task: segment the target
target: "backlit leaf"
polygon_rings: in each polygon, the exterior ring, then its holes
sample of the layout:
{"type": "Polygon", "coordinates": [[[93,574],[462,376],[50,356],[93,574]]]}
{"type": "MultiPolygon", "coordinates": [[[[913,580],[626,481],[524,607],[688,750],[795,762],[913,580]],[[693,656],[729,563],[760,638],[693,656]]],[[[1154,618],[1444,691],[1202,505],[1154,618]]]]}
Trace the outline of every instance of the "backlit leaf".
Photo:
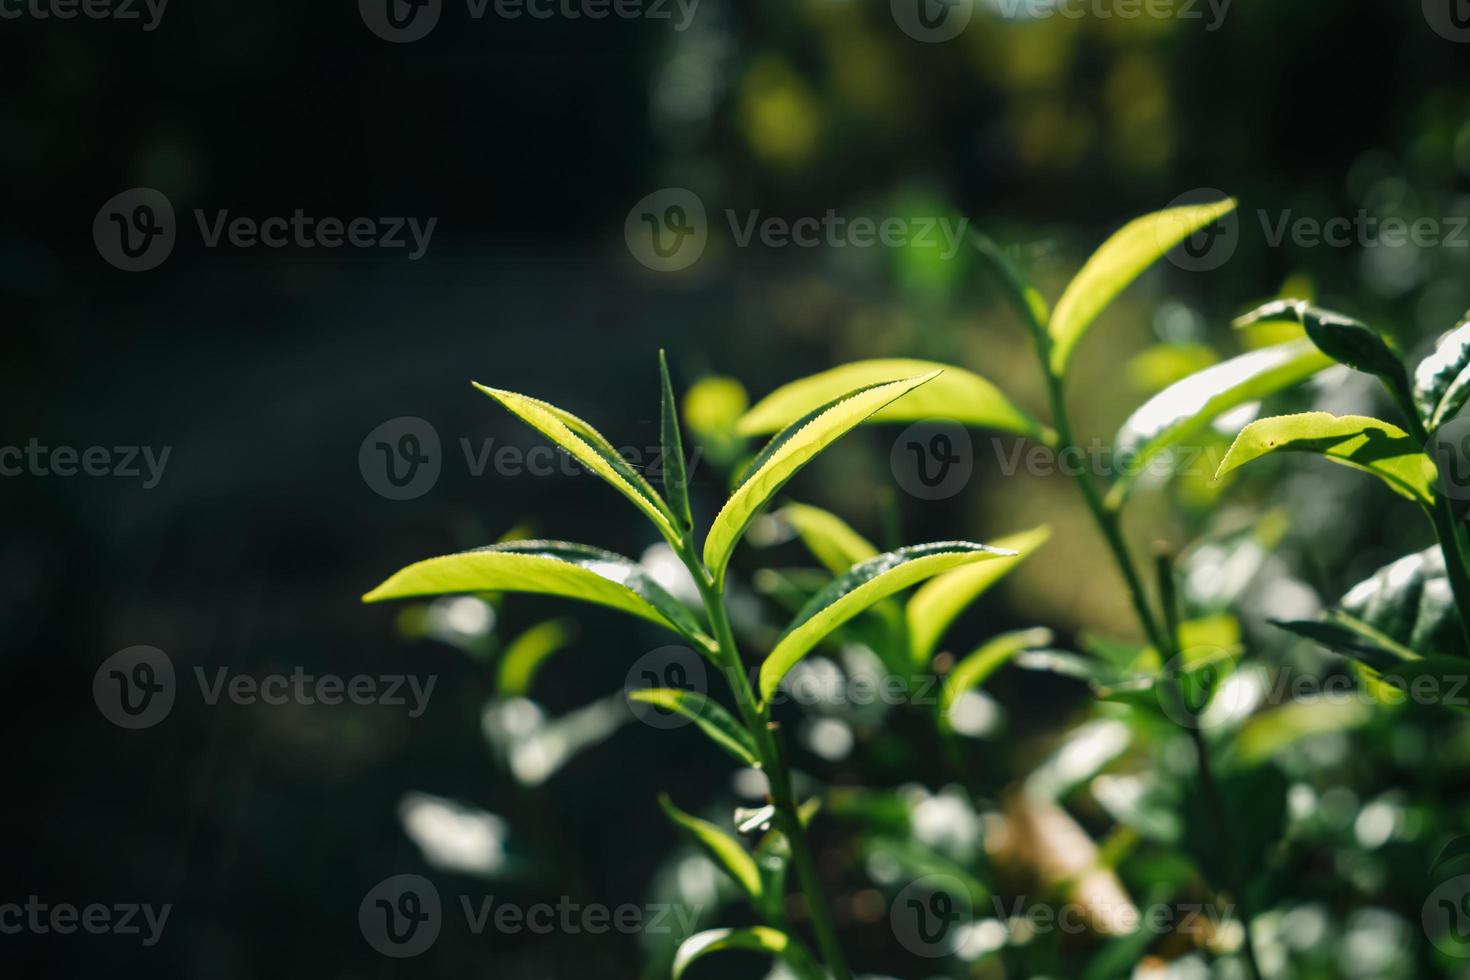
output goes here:
{"type": "Polygon", "coordinates": [[[667,795],[660,795],[660,804],[670,820],[690,835],[697,845],[753,900],[758,902],[762,894],[762,881],[754,860],[739,842],[712,824],[684,812],[673,804],[667,795]]]}
{"type": "Polygon", "coordinates": [[[677,542],[680,537],[673,512],[641,474],[631,467],[611,443],[583,420],[548,403],[512,392],[491,388],[475,383],[475,387],[489,396],[562,448],[584,466],[619,490],[647,516],[667,539],[677,542]]]}
{"type": "Polygon", "coordinates": [[[661,587],[640,566],[625,557],[580,544],[534,540],[511,542],[421,561],[401,569],[362,598],[366,602],[437,595],[496,592],[515,592],[555,595],[590,602],[627,612],[677,631],[708,648],[710,641],[704,636],[691,612],[661,587]]]}
{"type": "Polygon", "coordinates": [[[878,556],[856,566],[818,593],[796,617],[761,666],[759,677],[760,697],[768,701],[792,667],[820,641],[844,623],[881,600],[934,575],[969,564],[1011,556],[1016,553],[969,542],[943,542],[904,548],[878,556]]]}
{"type": "Polygon", "coordinates": [[[806,546],[824,567],[835,575],[840,575],[857,563],[876,556],[879,552],[875,547],[836,515],[822,509],[802,504],[789,503],[779,513],[797,532],[806,546]]]}
{"type": "Polygon", "coordinates": [[[703,733],[742,764],[754,767],[761,765],[753,738],[720,704],[695,691],[675,688],[636,689],[627,694],[630,699],[675,712],[694,721],[703,733]]]}
{"type": "Polygon", "coordinates": [[[752,462],[736,488],[713,522],[704,545],[704,560],[717,585],[722,585],[726,568],[734,547],[757,512],[807,463],[843,435],[886,406],[939,376],[937,371],[920,376],[877,384],[854,391],[820,406],[793,422],[775,436],[752,462]]]}
{"type": "Polygon", "coordinates": [[[1041,628],[1004,634],[989,641],[958,662],[945,679],[941,697],[941,712],[947,716],[956,699],[967,691],[982,685],[997,670],[1023,651],[1048,646],[1054,639],[1050,630],[1041,628]]]}
{"type": "Polygon", "coordinates": [[[1332,359],[1305,340],[1246,353],[1186,377],[1158,393],[1130,416],[1115,438],[1116,455],[1129,461],[1110,497],[1110,503],[1117,507],[1153,458],[1206,430],[1223,414],[1242,405],[1259,400],[1301,382],[1333,364],[1332,359]]]}
{"type": "Polygon", "coordinates": [[[1217,471],[1216,479],[1248,462],[1274,452],[1288,451],[1313,453],[1378,476],[1397,493],[1427,507],[1432,506],[1437,472],[1433,463],[1414,440],[1395,426],[1377,419],[1360,416],[1334,416],[1328,413],[1314,412],[1263,419],[1250,424],[1240,433],[1217,471]]]}
{"type": "Polygon", "coordinates": [[[712,953],[729,950],[742,950],[763,952],[782,959],[804,980],[819,980],[826,975],[799,941],[778,930],[763,925],[739,929],[715,929],[699,933],[685,940],[677,952],[672,970],[672,980],[680,980],[690,965],[697,960],[712,953]]]}
{"type": "Polygon", "coordinates": [[[1210,204],[1181,206],[1143,216],[1131,222],[1108,239],[1091,257],[1069,285],[1053,311],[1049,325],[1051,340],[1051,371],[1057,377],[1064,374],[1071,355],[1080,339],[1106,306],[1151,265],[1188,237],[1234,209],[1237,204],[1232,198],[1210,204]]]}
{"type": "Polygon", "coordinates": [[[1045,426],[1016,406],[991,382],[972,372],[931,361],[907,359],[878,359],[851,363],[789,383],[762,399],[739,421],[738,430],[747,436],[774,432],[848,392],[881,382],[944,371],[921,389],[871,415],[870,422],[912,422],[939,418],[965,425],[1044,438],[1045,426]]]}
{"type": "Polygon", "coordinates": [[[1432,431],[1455,416],[1470,397],[1470,315],[1439,341],[1435,351],[1418,365],[1413,377],[1413,397],[1427,428],[1432,431]]]}
{"type": "Polygon", "coordinates": [[[678,408],[669,373],[665,353],[661,350],[659,355],[661,388],[661,438],[663,482],[670,509],[676,518],[681,535],[687,534],[693,529],[688,490],[688,482],[678,408]]]}
{"type": "Polygon", "coordinates": [[[966,566],[936,576],[919,588],[907,603],[905,614],[910,634],[910,650],[915,666],[922,667],[929,663],[944,633],[961,613],[993,585],[1003,578],[1049,539],[1051,531],[1049,526],[1043,525],[1031,530],[996,540],[993,547],[1014,552],[1015,556],[966,566]]]}
{"type": "Polygon", "coordinates": [[[558,619],[540,623],[524,631],[508,644],[500,657],[497,673],[496,694],[505,698],[526,696],[538,669],[545,660],[568,644],[575,632],[576,626],[570,620],[558,619]]]}

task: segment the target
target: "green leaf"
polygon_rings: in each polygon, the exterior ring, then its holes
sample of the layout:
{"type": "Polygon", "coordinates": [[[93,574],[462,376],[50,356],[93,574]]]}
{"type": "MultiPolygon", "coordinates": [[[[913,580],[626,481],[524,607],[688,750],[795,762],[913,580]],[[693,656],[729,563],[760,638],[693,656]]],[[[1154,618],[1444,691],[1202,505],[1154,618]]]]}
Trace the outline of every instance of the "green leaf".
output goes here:
{"type": "Polygon", "coordinates": [[[686,813],[675,806],[666,794],[660,796],[660,804],[670,820],[690,835],[697,845],[740,886],[752,901],[760,902],[762,894],[762,881],[755,862],[740,843],[712,824],[686,813]]]}
{"type": "Polygon", "coordinates": [[[1420,655],[1445,654],[1464,654],[1464,645],[1454,598],[1448,582],[1442,551],[1438,546],[1408,555],[1386,566],[1352,588],[1338,604],[1342,611],[1420,655]]]}
{"type": "Polygon", "coordinates": [[[1027,435],[1045,441],[1049,432],[1041,423],[1016,406],[991,382],[972,372],[930,361],[907,359],[878,359],[851,363],[783,385],[754,406],[738,423],[738,432],[750,436],[773,432],[850,392],[893,379],[944,372],[919,390],[871,415],[871,423],[912,422],[939,418],[954,421],[959,424],[1027,435]]]}
{"type": "Polygon", "coordinates": [[[678,542],[681,536],[676,529],[677,519],[668,506],[641,474],[631,467],[606,438],[581,419],[545,402],[512,392],[491,388],[475,383],[475,387],[489,396],[562,448],[585,467],[612,485],[637,506],[670,542],[678,542]]]}
{"type": "Polygon", "coordinates": [[[905,611],[910,637],[910,650],[914,665],[921,668],[929,664],[942,636],[964,609],[1044,544],[1050,537],[1051,527],[1044,525],[994,541],[995,548],[1016,552],[1016,556],[963,567],[935,577],[918,589],[908,602],[905,611]]]}
{"type": "Polygon", "coordinates": [[[625,557],[583,545],[554,541],[535,540],[510,542],[421,561],[401,569],[363,597],[364,602],[461,593],[512,592],[555,595],[586,601],[627,612],[676,631],[710,649],[712,642],[703,634],[690,611],[655,582],[640,566],[625,557]]]}
{"type": "Polygon", "coordinates": [[[941,713],[947,717],[955,701],[965,692],[981,685],[997,670],[1021,652],[1047,646],[1053,641],[1051,630],[1040,628],[1007,633],[992,639],[958,662],[945,680],[941,696],[941,713]]]}
{"type": "Polygon", "coordinates": [[[791,668],[818,643],[844,623],[881,600],[923,580],[951,569],[978,562],[1013,556],[1013,552],[968,542],[943,542],[905,548],[881,555],[855,566],[816,595],[797,615],[761,666],[759,677],[760,694],[763,701],[768,701],[791,668]]]}
{"type": "Polygon", "coordinates": [[[805,545],[825,568],[835,575],[840,575],[857,563],[876,556],[879,552],[875,547],[836,515],[816,507],[790,502],[780,511],[780,516],[795,529],[805,545]]]}
{"type": "Polygon", "coordinates": [[[1217,480],[1243,464],[1277,451],[1310,452],[1377,476],[1398,494],[1428,507],[1432,506],[1437,473],[1434,464],[1415,441],[1397,427],[1377,419],[1359,416],[1334,416],[1328,413],[1314,412],[1258,420],[1247,426],[1239,435],[1221,463],[1216,475],[1217,480]]]}
{"type": "Polygon", "coordinates": [[[1236,746],[1242,760],[1248,765],[1263,762],[1304,737],[1356,728],[1368,722],[1373,713],[1366,704],[1351,700],[1329,700],[1296,701],[1251,717],[1236,735],[1236,746]]]}
{"type": "Polygon", "coordinates": [[[1007,296],[1028,329],[1035,337],[1045,337],[1050,312],[1047,303],[1041,293],[1013,261],[987,236],[975,234],[971,237],[978,250],[998,275],[1006,290],[1007,296]]]}
{"type": "Polygon", "coordinates": [[[775,436],[752,462],[729,499],[714,520],[704,545],[704,560],[718,588],[722,585],[726,568],[734,547],[759,509],[807,463],[843,435],[892,402],[939,376],[937,371],[922,376],[877,384],[851,392],[817,408],[788,426],[775,436]]]}
{"type": "Polygon", "coordinates": [[[1114,439],[1118,457],[1129,459],[1126,470],[1109,495],[1109,506],[1118,507],[1150,461],[1163,452],[1199,434],[1229,410],[1263,398],[1294,385],[1333,364],[1331,359],[1305,340],[1249,352],[1186,377],[1161,391],[1132,414],[1114,439]]]}
{"type": "Polygon", "coordinates": [[[575,633],[575,623],[566,619],[556,619],[540,623],[524,631],[508,644],[500,658],[497,674],[496,694],[506,698],[526,696],[540,666],[548,657],[567,646],[575,633]]]}
{"type": "Polygon", "coordinates": [[[1470,314],[1440,340],[1435,351],[1418,365],[1413,378],[1413,397],[1427,428],[1432,431],[1453,417],[1470,397],[1470,314]]]}
{"type": "Polygon", "coordinates": [[[1052,343],[1050,359],[1052,373],[1059,377],[1064,375],[1071,355],[1080,339],[1106,306],[1145,270],[1186,238],[1234,209],[1237,203],[1231,198],[1216,203],[1176,207],[1137,218],[1108,239],[1091,257],[1066,289],[1051,316],[1049,330],[1052,343]]]}
{"type": "Polygon", "coordinates": [[[690,965],[697,960],[712,953],[729,950],[741,950],[763,952],[782,959],[805,980],[817,980],[825,975],[809,953],[797,940],[778,930],[763,925],[739,929],[718,929],[705,931],[686,939],[680,946],[672,968],[672,980],[680,980],[690,965]]]}
{"type": "Polygon", "coordinates": [[[1301,300],[1281,300],[1267,304],[1237,321],[1240,326],[1293,314],[1305,328],[1308,338],[1323,352],[1338,362],[1353,368],[1385,379],[1402,391],[1406,386],[1406,372],[1400,360],[1378,332],[1359,321],[1334,312],[1323,310],[1301,300]]]}
{"type": "Polygon", "coordinates": [[[720,704],[693,690],[658,688],[629,691],[628,698],[678,713],[692,720],[708,737],[742,764],[754,767],[760,767],[759,755],[753,737],[720,704]]]}
{"type": "Polygon", "coordinates": [[[688,480],[677,406],[664,351],[660,349],[659,358],[661,386],[661,422],[662,470],[664,487],[682,536],[691,532],[693,523],[688,491],[688,480]]]}

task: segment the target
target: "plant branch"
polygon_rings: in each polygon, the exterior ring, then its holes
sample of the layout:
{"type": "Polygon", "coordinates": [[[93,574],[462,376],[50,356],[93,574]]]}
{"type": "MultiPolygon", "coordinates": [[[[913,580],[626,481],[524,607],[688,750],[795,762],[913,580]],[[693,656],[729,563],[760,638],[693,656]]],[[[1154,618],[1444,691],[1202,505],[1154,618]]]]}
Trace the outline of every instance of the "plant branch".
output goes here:
{"type": "Polygon", "coordinates": [[[680,556],[694,577],[717,645],[717,659],[730,687],[742,720],[755,741],[768,782],[772,801],[778,813],[778,821],[790,844],[791,856],[826,970],[837,980],[852,980],[833,923],[802,823],[789,772],[777,736],[769,722],[768,709],[759,704],[746,672],[729,621],[722,594],[695,553],[691,537],[686,534],[680,556]]]}

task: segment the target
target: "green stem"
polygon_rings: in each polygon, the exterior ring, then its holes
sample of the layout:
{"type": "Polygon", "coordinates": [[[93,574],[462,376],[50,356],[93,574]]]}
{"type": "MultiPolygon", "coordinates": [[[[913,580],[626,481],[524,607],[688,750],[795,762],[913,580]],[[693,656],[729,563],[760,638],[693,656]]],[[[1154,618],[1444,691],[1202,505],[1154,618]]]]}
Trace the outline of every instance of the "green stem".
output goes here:
{"type": "MultiPolygon", "coordinates": [[[[1119,511],[1106,506],[1089,472],[1078,471],[1075,479],[1085,503],[1104,538],[1129,592],[1133,607],[1144,632],[1165,664],[1177,654],[1177,625],[1173,603],[1171,578],[1163,598],[1168,629],[1162,628],[1151,608],[1146,590],[1129,554],[1121,529],[1119,511]]],[[[1063,378],[1050,369],[1049,341],[1044,331],[1035,331],[1036,346],[1045,375],[1053,423],[1057,433],[1056,451],[1060,454],[1075,445],[1065,400],[1063,378]]],[[[1215,816],[1223,842],[1229,838],[1225,831],[1228,824],[1222,800],[1210,766],[1208,748],[1199,729],[1190,729],[1199,764],[1199,776],[1202,789],[1215,816]]],[[[1232,888],[1240,905],[1245,933],[1246,956],[1253,978],[1261,977],[1250,933],[1250,918],[1241,889],[1232,888]]]]}
{"type": "MultiPolygon", "coordinates": [[[[1434,502],[1425,509],[1434,527],[1446,567],[1446,571],[1466,642],[1466,656],[1470,658],[1470,570],[1466,558],[1467,542],[1463,527],[1455,520],[1452,501],[1436,489],[1434,502]]],[[[1383,379],[1385,387],[1407,422],[1411,436],[1428,450],[1429,435],[1421,420],[1405,379],[1383,379]]],[[[1437,458],[1431,453],[1431,457],[1438,468],[1437,458]]]]}
{"type": "Polygon", "coordinates": [[[730,687],[742,720],[755,742],[769,783],[772,802],[778,813],[778,822],[790,843],[792,859],[825,967],[834,980],[852,980],[833,923],[800,816],[789,771],[781,751],[779,741],[769,722],[768,708],[760,705],[747,675],[731,628],[721,592],[693,550],[693,545],[687,534],[680,556],[695,579],[717,647],[716,657],[730,687]]]}
{"type": "MultiPolygon", "coordinates": [[[[1234,895],[1244,932],[1243,947],[1252,975],[1258,978],[1262,976],[1254,943],[1250,930],[1252,919],[1249,899],[1240,875],[1230,821],[1223,797],[1213,772],[1208,746],[1199,725],[1187,726],[1196,754],[1201,789],[1213,817],[1225,865],[1228,869],[1226,885],[1234,895]]],[[[1161,552],[1157,557],[1157,570],[1161,603],[1164,613],[1166,633],[1171,641],[1166,656],[1172,658],[1179,655],[1179,619],[1172,564],[1167,555],[1161,552]]],[[[1176,696],[1184,704],[1183,671],[1172,672],[1176,696]]]]}

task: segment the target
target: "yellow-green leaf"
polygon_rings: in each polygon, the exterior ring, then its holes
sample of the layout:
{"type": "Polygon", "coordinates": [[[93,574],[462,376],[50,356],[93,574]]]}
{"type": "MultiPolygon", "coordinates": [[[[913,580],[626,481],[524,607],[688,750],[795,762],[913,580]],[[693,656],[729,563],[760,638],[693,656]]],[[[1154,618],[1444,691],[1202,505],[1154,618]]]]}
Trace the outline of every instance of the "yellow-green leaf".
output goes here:
{"type": "Polygon", "coordinates": [[[670,820],[690,835],[698,846],[739,885],[752,900],[759,901],[762,894],[762,880],[754,860],[741,844],[712,824],[686,813],[673,804],[667,795],[660,795],[660,803],[670,820]]]}
{"type": "Polygon", "coordinates": [[[877,555],[879,550],[837,516],[823,509],[797,503],[789,503],[779,513],[796,531],[806,546],[824,567],[835,575],[843,574],[854,565],[877,555]]]}
{"type": "Polygon", "coordinates": [[[922,667],[929,663],[944,633],[963,610],[1050,539],[1050,526],[1043,526],[996,540],[993,547],[1018,553],[1014,556],[966,566],[936,576],[919,588],[908,602],[905,611],[910,637],[910,649],[915,666],[922,667]]]}
{"type": "Polygon", "coordinates": [[[1186,238],[1234,209],[1237,203],[1233,198],[1214,203],[1181,206],[1143,216],[1131,222],[1112,236],[1096,251],[1069,285],[1052,313],[1049,330],[1052,341],[1051,368],[1054,375],[1063,375],[1071,355],[1080,339],[1106,306],[1144,271],[1186,238]]]}
{"type": "Polygon", "coordinates": [[[904,548],[878,556],[856,566],[815,595],[797,615],[763,663],[758,675],[761,700],[768,702],[792,667],[820,641],[850,619],[882,600],[925,579],[962,566],[1014,556],[1015,552],[968,542],[942,542],[904,548]]]}
{"type": "Polygon", "coordinates": [[[668,628],[710,646],[690,611],[664,590],[638,565],[623,556],[582,545],[551,541],[517,541],[421,561],[401,569],[363,597],[363,602],[452,594],[476,594],[490,592],[514,592],[555,595],[585,601],[624,611],[668,628]]]}
{"type": "Polygon", "coordinates": [[[1436,473],[1434,464],[1413,439],[1397,427],[1374,418],[1359,416],[1334,416],[1328,413],[1315,412],[1263,419],[1249,425],[1239,435],[1223,460],[1216,475],[1217,479],[1247,462],[1277,451],[1310,452],[1378,476],[1397,493],[1427,507],[1432,506],[1436,473]]]}
{"type": "Polygon", "coordinates": [[[500,658],[497,674],[496,692],[498,696],[508,698],[525,696],[541,664],[550,656],[567,645],[574,634],[576,627],[572,620],[558,619],[540,623],[524,631],[508,644],[500,658]]]}
{"type": "Polygon", "coordinates": [[[566,451],[581,464],[617,489],[638,507],[671,543],[681,539],[673,512],[643,476],[633,469],[611,443],[585,421],[548,403],[512,392],[491,388],[475,383],[475,387],[492,398],[566,451]]]}
{"type": "Polygon", "coordinates": [[[738,423],[738,431],[745,435],[758,435],[772,432],[855,389],[898,378],[912,377],[942,370],[943,374],[920,390],[872,415],[869,422],[909,422],[941,418],[965,425],[1045,438],[1046,427],[1015,405],[991,382],[972,372],[931,361],[908,359],[879,359],[851,363],[783,385],[754,406],[738,423]]]}
{"type": "Polygon", "coordinates": [[[761,765],[754,739],[721,705],[696,691],[674,688],[651,688],[635,690],[628,693],[630,699],[675,712],[693,721],[710,739],[744,765],[757,767],[761,765]]]}
{"type": "Polygon", "coordinates": [[[736,488],[713,522],[704,545],[704,560],[717,586],[722,585],[727,564],[736,544],[759,509],[813,458],[847,432],[880,410],[940,375],[938,370],[922,376],[876,384],[856,391],[822,405],[789,425],[774,437],[752,462],[736,488]]]}
{"type": "Polygon", "coordinates": [[[1150,462],[1161,453],[1200,433],[1231,409],[1258,400],[1296,384],[1333,365],[1333,359],[1306,340],[1246,353],[1188,376],[1157,394],[1131,415],[1114,440],[1118,457],[1127,459],[1127,467],[1110,494],[1109,504],[1117,508],[1150,462]]]}
{"type": "Polygon", "coordinates": [[[739,929],[724,928],[705,931],[690,937],[681,944],[676,954],[672,969],[672,980],[680,980],[693,962],[711,953],[728,950],[741,950],[763,952],[785,960],[803,980],[813,980],[827,975],[817,965],[810,954],[798,941],[784,933],[765,925],[739,929]]]}
{"type": "Polygon", "coordinates": [[[992,639],[958,662],[945,679],[941,696],[941,713],[947,717],[955,701],[965,692],[981,685],[997,670],[1021,652],[1047,646],[1054,640],[1051,631],[1044,628],[1002,634],[992,639]]]}

